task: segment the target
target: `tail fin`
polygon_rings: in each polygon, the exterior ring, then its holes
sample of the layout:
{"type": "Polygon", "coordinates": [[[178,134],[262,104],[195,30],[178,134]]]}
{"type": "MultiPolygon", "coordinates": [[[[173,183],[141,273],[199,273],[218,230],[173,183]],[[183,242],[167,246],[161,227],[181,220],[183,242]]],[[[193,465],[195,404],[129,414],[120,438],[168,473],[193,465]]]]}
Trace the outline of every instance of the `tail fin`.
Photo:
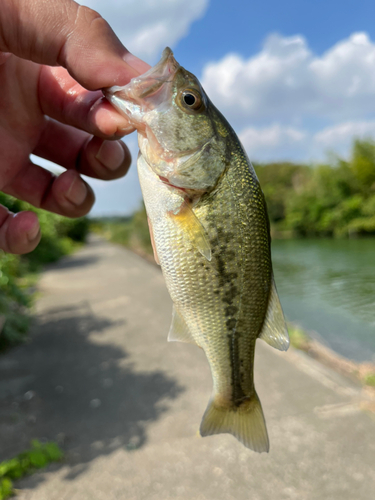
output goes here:
{"type": "Polygon", "coordinates": [[[254,390],[252,397],[244,402],[238,407],[225,408],[216,406],[214,398],[211,399],[202,420],[200,428],[200,433],[202,437],[222,433],[229,433],[236,437],[245,446],[257,452],[269,452],[269,441],[264,416],[259,398],[254,390]]]}

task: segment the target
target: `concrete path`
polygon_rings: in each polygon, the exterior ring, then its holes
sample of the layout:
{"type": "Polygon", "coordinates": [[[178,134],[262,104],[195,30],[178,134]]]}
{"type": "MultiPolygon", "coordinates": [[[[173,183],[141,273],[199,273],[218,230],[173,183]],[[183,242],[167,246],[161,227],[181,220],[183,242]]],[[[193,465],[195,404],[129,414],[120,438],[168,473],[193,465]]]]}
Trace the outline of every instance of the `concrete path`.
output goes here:
{"type": "Polygon", "coordinates": [[[0,357],[0,461],[27,448],[31,438],[58,440],[66,453],[65,461],[18,482],[19,500],[222,500],[347,500],[372,500],[375,496],[375,420],[362,409],[359,389],[313,361],[296,352],[278,353],[259,340],[256,359],[256,385],[266,417],[271,445],[270,454],[257,454],[245,448],[228,434],[200,439],[197,430],[211,392],[212,385],[208,366],[203,352],[195,346],[166,341],[171,314],[171,303],[159,269],[124,249],[101,241],[93,240],[87,247],[44,272],[40,284],[41,296],[37,303],[36,318],[30,342],[0,357]]]}

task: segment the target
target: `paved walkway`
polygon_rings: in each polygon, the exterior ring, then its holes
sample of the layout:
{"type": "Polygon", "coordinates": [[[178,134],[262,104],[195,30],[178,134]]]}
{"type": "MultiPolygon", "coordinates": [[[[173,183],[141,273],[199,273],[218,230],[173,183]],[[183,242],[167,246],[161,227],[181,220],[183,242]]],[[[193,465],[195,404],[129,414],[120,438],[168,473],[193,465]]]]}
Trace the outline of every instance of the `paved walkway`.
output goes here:
{"type": "Polygon", "coordinates": [[[271,443],[271,453],[259,455],[246,449],[228,434],[203,439],[197,436],[197,430],[211,392],[211,377],[203,352],[193,345],[166,342],[171,314],[171,303],[159,269],[124,249],[95,239],[87,247],[44,272],[40,284],[41,296],[37,303],[36,318],[30,342],[0,357],[0,461],[26,448],[31,438],[58,440],[66,453],[66,461],[18,482],[19,500],[222,500],[350,500],[373,500],[375,488],[375,419],[362,410],[359,389],[300,353],[291,352],[279,354],[259,340],[256,359],[256,384],[266,417],[271,443]]]}

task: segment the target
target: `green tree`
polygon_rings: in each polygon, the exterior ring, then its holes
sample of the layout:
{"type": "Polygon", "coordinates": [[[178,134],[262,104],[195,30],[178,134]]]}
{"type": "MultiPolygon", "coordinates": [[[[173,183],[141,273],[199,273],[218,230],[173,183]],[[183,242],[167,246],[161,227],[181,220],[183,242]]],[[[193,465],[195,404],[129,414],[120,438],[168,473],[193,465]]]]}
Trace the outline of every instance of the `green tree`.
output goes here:
{"type": "Polygon", "coordinates": [[[355,176],[359,183],[360,188],[366,193],[368,193],[375,190],[375,141],[369,139],[367,140],[360,140],[358,139],[354,141],[351,158],[349,164],[355,176]]]}
{"type": "Polygon", "coordinates": [[[296,165],[288,163],[276,163],[264,165],[256,165],[256,171],[266,198],[272,228],[288,231],[288,235],[292,234],[299,237],[338,237],[375,234],[375,142],[370,140],[355,140],[353,146],[349,161],[334,157],[329,164],[313,166],[296,165]]]}

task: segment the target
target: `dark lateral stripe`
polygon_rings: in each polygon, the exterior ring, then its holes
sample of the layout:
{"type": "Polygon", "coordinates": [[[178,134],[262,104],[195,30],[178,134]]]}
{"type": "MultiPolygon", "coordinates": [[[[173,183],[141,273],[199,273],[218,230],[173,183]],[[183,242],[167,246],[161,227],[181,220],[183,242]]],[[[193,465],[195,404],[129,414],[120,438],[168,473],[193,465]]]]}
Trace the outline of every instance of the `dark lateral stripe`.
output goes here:
{"type": "Polygon", "coordinates": [[[239,406],[245,397],[246,395],[242,389],[241,380],[241,374],[240,367],[241,369],[238,337],[238,333],[234,329],[233,333],[228,335],[228,336],[231,370],[232,398],[233,405],[239,406]]]}

